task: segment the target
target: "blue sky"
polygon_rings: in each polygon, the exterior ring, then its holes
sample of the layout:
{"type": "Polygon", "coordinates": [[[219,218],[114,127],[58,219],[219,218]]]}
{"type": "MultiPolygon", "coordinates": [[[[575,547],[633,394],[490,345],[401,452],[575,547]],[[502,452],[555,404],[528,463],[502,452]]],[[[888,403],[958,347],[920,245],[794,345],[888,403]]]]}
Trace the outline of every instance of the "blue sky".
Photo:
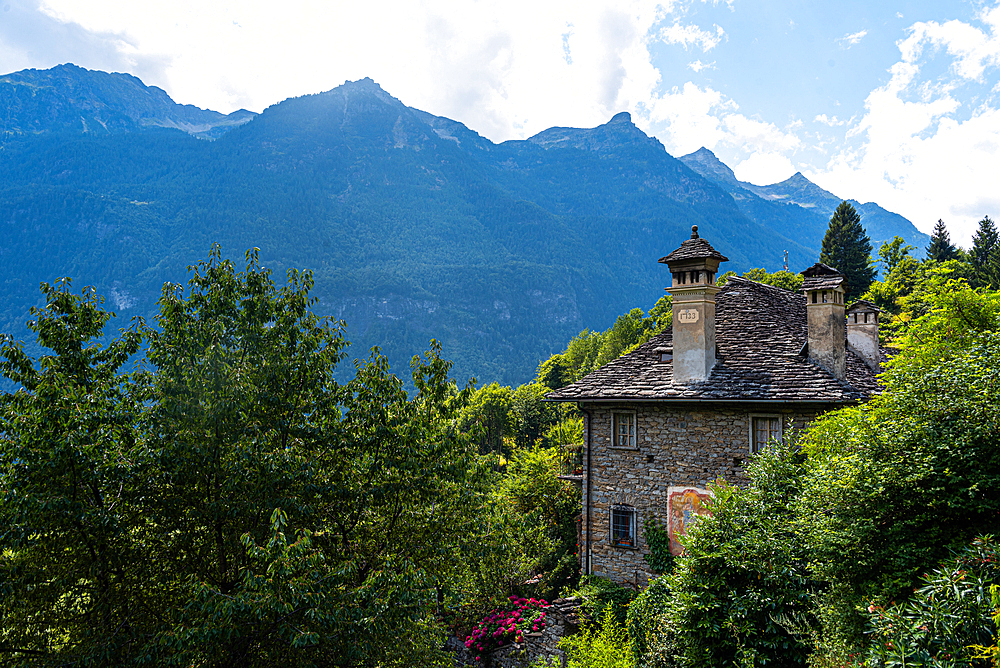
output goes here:
{"type": "Polygon", "coordinates": [[[658,137],[673,156],[708,146],[744,180],[764,184],[782,180],[799,171],[839,196],[877,203],[905,215],[926,232],[942,217],[958,242],[967,246],[980,218],[1000,214],[1000,0],[887,2],[564,0],[420,0],[342,3],[191,0],[0,0],[0,72],[72,62],[88,68],[130,72],[170,93],[174,100],[226,112],[243,107],[257,111],[288,97],[327,90],[345,81],[370,76],[408,105],[459,120],[494,141],[527,137],[553,125],[591,127],[626,109],[643,130],[658,137]]]}

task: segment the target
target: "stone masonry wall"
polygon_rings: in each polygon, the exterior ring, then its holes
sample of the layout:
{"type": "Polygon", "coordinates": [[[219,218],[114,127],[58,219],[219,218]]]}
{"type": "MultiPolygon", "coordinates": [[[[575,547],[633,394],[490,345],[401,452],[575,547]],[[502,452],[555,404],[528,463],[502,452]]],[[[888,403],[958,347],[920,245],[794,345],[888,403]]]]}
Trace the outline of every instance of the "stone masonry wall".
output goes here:
{"type": "MultiPolygon", "coordinates": [[[[785,434],[791,427],[800,430],[816,416],[817,412],[762,405],[707,406],[703,404],[673,406],[622,403],[613,405],[584,405],[590,411],[592,423],[590,469],[586,470],[587,458],[584,453],[585,476],[591,476],[591,561],[593,572],[623,584],[644,588],[653,574],[643,556],[650,553],[643,536],[643,522],[651,515],[665,523],[668,511],[668,491],[669,487],[686,486],[704,489],[710,481],[722,479],[731,484],[746,485],[745,464],[750,456],[750,428],[752,416],[780,416],[785,434]],[[611,542],[611,514],[613,505],[631,506],[635,509],[636,545],[632,547],[613,546],[611,542]],[[636,416],[636,448],[612,447],[612,416],[613,412],[634,412],[636,416]]],[[[584,546],[588,525],[586,509],[583,520],[584,546]]],[[[585,509],[587,489],[585,482],[583,489],[585,509]]]]}

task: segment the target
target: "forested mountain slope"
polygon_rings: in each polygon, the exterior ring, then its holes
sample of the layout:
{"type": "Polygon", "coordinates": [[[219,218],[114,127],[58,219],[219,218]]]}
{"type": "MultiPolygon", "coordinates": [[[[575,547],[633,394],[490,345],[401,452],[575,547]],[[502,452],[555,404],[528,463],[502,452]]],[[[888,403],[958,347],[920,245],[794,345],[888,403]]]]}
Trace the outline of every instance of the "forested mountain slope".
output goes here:
{"type": "MultiPolygon", "coordinates": [[[[88,85],[75,81],[73,95],[59,89],[58,78],[45,74],[48,88],[38,95],[91,100],[71,107],[97,109],[113,132],[99,134],[58,118],[49,129],[37,118],[47,106],[43,99],[5,109],[22,130],[6,132],[0,152],[0,266],[4,279],[0,330],[23,338],[28,305],[39,302],[38,282],[71,275],[77,287],[93,285],[112,302],[122,327],[131,315],[150,316],[164,281],[185,282],[187,266],[204,257],[214,242],[239,265],[246,248],[260,247],[262,262],[280,276],[291,266],[315,271],[319,312],[347,320],[352,355],[364,356],[372,345],[382,346],[398,370],[433,337],[441,340],[458,376],[514,384],[530,379],[537,365],[585,327],[604,329],[632,306],[652,307],[667,283],[666,271],[655,261],[688,236],[692,223],[732,260],[726,268],[776,267],[785,248],[795,268],[815,261],[819,238],[800,241],[746,215],[725,190],[667,154],[658,141],[643,134],[624,113],[595,129],[552,128],[530,139],[494,144],[457,122],[406,107],[369,79],[347,83],[329,92],[285,100],[257,116],[210,141],[142,119],[169,117],[160,112],[136,111],[140,100],[170,100],[160,89],[135,89],[136,79],[110,81],[126,85],[127,96],[97,71],[88,85]],[[120,109],[120,125],[109,123],[109,109],[120,109]]],[[[0,78],[0,92],[11,77],[30,80],[25,72],[0,78]]]]}

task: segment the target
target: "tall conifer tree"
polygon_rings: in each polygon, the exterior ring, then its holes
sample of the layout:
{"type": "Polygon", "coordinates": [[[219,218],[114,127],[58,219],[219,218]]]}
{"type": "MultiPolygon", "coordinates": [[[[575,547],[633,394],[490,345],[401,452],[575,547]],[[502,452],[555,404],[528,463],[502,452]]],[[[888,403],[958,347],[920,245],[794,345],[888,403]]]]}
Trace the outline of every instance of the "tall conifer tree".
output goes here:
{"type": "Polygon", "coordinates": [[[827,231],[822,242],[820,261],[839,270],[847,277],[848,285],[847,300],[854,300],[866,291],[875,278],[877,271],[871,258],[872,248],[871,242],[861,224],[861,217],[850,203],[843,201],[837,208],[832,217],[827,231]]]}
{"type": "Polygon", "coordinates": [[[940,218],[935,225],[931,238],[930,244],[926,247],[927,258],[938,262],[942,262],[958,258],[958,252],[955,246],[951,243],[949,234],[943,221],[940,218]]]}
{"type": "Polygon", "coordinates": [[[973,246],[969,258],[973,269],[972,282],[974,287],[987,287],[995,290],[1000,288],[1000,237],[993,221],[987,216],[979,222],[979,229],[973,236],[973,246]]]}

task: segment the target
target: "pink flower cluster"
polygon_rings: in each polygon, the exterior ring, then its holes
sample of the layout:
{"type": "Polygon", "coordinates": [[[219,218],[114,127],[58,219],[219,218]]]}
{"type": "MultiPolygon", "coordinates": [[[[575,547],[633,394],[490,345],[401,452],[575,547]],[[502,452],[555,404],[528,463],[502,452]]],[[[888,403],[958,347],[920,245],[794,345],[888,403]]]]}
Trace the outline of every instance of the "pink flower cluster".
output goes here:
{"type": "MultiPolygon", "coordinates": [[[[505,646],[513,642],[522,642],[524,632],[541,632],[545,627],[546,614],[543,609],[550,606],[545,600],[509,596],[510,605],[493,611],[482,619],[465,641],[466,648],[481,653],[505,646]]],[[[481,656],[476,656],[477,661],[482,661],[481,656]]]]}

